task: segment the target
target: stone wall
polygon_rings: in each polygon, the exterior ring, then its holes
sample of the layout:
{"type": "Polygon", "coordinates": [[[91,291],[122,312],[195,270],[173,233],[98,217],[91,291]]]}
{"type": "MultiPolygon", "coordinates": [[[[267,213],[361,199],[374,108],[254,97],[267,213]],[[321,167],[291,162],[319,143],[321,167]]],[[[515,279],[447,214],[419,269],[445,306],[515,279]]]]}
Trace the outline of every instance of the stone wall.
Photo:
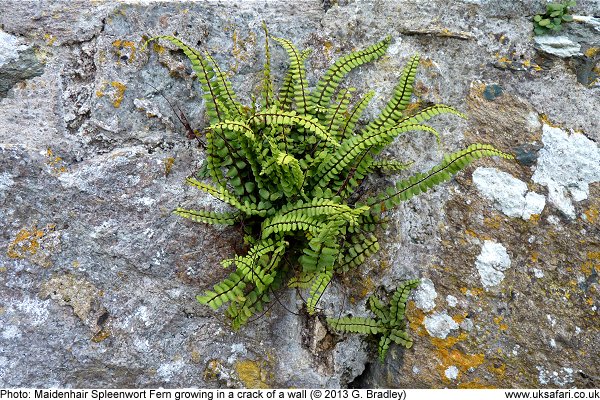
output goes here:
{"type": "MultiPolygon", "coordinates": [[[[531,17],[545,8],[543,1],[462,0],[458,1],[242,1],[160,3],[76,2],[7,0],[0,2],[0,372],[0,386],[133,387],[157,386],[172,387],[600,387],[600,303],[598,277],[600,270],[600,80],[600,5],[597,0],[580,0],[574,9],[577,19],[554,37],[533,38],[531,17]],[[217,262],[242,250],[240,229],[208,227],[175,217],[170,211],[178,205],[219,208],[221,204],[182,184],[198,168],[205,155],[176,118],[182,111],[195,129],[205,127],[201,96],[185,57],[169,45],[142,48],[145,37],[168,33],[209,51],[232,77],[234,88],[246,104],[258,88],[264,53],[261,23],[264,19],[273,35],[291,39],[298,47],[315,49],[307,64],[312,84],[338,56],[371,44],[390,34],[394,38],[385,58],[350,75],[349,82],[360,90],[376,89],[376,97],[366,113],[371,117],[382,107],[409,56],[417,52],[422,56],[414,99],[417,103],[446,103],[467,112],[469,121],[438,117],[433,124],[442,134],[441,146],[432,137],[417,133],[395,143],[389,155],[414,162],[413,170],[427,170],[446,153],[478,140],[516,154],[516,161],[485,160],[469,168],[449,183],[388,213],[390,225],[379,233],[382,250],[362,267],[337,278],[321,302],[325,313],[310,318],[302,308],[302,293],[284,290],[266,315],[234,333],[224,316],[196,303],[194,296],[227,274],[217,262]],[[363,316],[368,295],[393,290],[399,281],[417,277],[423,281],[408,305],[409,332],[416,342],[410,350],[392,347],[384,364],[377,362],[376,346],[367,338],[330,332],[323,317],[344,311],[363,316]]],[[[286,70],[285,52],[273,46],[273,64],[276,75],[286,70]]]]}

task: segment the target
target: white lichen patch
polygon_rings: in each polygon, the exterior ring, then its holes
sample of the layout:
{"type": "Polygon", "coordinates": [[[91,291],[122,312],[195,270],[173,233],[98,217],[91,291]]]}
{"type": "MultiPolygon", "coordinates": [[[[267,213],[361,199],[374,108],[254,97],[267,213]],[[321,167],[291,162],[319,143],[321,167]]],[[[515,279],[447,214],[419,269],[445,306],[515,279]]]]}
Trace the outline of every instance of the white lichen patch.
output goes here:
{"type": "Polygon", "coordinates": [[[455,296],[449,295],[447,295],[446,300],[447,303],[449,307],[456,307],[457,303],[458,305],[458,300],[455,296]]]}
{"type": "Polygon", "coordinates": [[[539,279],[544,277],[545,276],[543,271],[539,269],[535,268],[533,268],[534,276],[539,279]]]}
{"type": "Polygon", "coordinates": [[[424,325],[427,331],[431,336],[436,337],[441,339],[445,339],[451,331],[459,328],[459,325],[445,312],[437,312],[429,316],[426,316],[424,320],[424,325]]]}
{"type": "Polygon", "coordinates": [[[182,370],[184,369],[185,363],[181,358],[172,362],[161,365],[157,370],[156,374],[167,382],[171,381],[172,378],[182,370]]]}
{"type": "Polygon", "coordinates": [[[0,175],[0,195],[2,195],[8,188],[14,184],[14,180],[12,179],[12,175],[6,172],[2,172],[0,175]]]}
{"type": "Polygon", "coordinates": [[[483,287],[487,290],[501,283],[504,278],[504,274],[503,271],[507,270],[511,265],[510,259],[505,247],[501,244],[490,240],[485,240],[475,264],[480,276],[483,287]]]}
{"type": "Polygon", "coordinates": [[[541,366],[536,366],[536,368],[539,372],[538,378],[540,384],[545,385],[552,383],[559,386],[564,386],[573,382],[574,381],[573,374],[574,370],[572,368],[564,367],[556,371],[552,371],[545,369],[541,366]]]}
{"type": "Polygon", "coordinates": [[[427,278],[423,278],[417,290],[414,293],[414,298],[416,307],[426,312],[433,310],[435,307],[435,298],[437,298],[437,293],[434,286],[433,282],[427,278]]]}
{"type": "Polygon", "coordinates": [[[568,36],[544,35],[539,36],[535,36],[534,39],[537,48],[542,51],[559,57],[566,58],[581,55],[581,45],[573,41],[568,36]]]}
{"type": "Polygon", "coordinates": [[[13,325],[8,325],[3,329],[1,334],[0,335],[3,339],[9,340],[19,338],[21,335],[21,333],[17,326],[13,325]]]}
{"type": "Polygon", "coordinates": [[[592,141],[581,134],[569,134],[561,129],[544,125],[542,139],[544,146],[540,151],[536,170],[531,179],[535,182],[548,187],[548,200],[568,217],[572,219],[576,218],[573,201],[581,201],[587,198],[589,194],[589,184],[600,181],[600,148],[592,141]]]}
{"type": "Polygon", "coordinates": [[[15,36],[6,33],[0,30],[0,66],[5,64],[18,58],[19,56],[19,52],[27,49],[28,47],[25,45],[19,44],[19,38],[15,36]]]}
{"type": "Polygon", "coordinates": [[[457,379],[459,371],[457,367],[455,366],[449,366],[445,371],[445,375],[447,379],[453,380],[457,379]]]}
{"type": "Polygon", "coordinates": [[[505,172],[500,171],[495,168],[488,168],[480,167],[475,170],[473,174],[473,181],[478,190],[487,198],[493,201],[495,206],[506,215],[510,217],[520,217],[526,220],[530,219],[533,214],[541,214],[545,206],[545,197],[532,191],[528,191],[526,183],[505,172]]]}

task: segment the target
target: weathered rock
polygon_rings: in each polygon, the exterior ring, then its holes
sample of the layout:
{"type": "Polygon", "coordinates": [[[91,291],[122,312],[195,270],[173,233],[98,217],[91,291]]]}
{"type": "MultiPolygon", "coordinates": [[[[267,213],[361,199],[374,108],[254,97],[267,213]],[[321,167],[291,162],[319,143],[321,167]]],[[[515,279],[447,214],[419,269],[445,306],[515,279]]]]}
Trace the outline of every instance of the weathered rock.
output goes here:
{"type": "MultiPolygon", "coordinates": [[[[108,2],[44,2],[37,8],[17,0],[0,2],[0,110],[0,349],[0,386],[79,387],[317,387],[596,387],[600,384],[598,299],[600,260],[598,149],[600,122],[597,115],[600,86],[593,82],[596,59],[593,24],[573,23],[562,32],[580,47],[579,65],[568,59],[538,57],[530,17],[541,10],[539,2],[469,1],[399,1],[199,2],[132,4],[108,2]],[[261,21],[266,20],[272,33],[314,50],[307,67],[311,85],[338,56],[391,34],[393,38],[387,57],[350,75],[349,82],[360,90],[374,89],[377,93],[365,116],[372,119],[382,107],[410,54],[422,54],[414,98],[420,105],[445,102],[470,114],[467,122],[444,116],[431,121],[443,138],[439,146],[433,137],[418,134],[402,136],[385,155],[414,163],[413,170],[427,170],[446,153],[478,140],[518,154],[520,162],[487,160],[459,175],[455,180],[388,213],[389,226],[380,230],[381,251],[361,267],[337,278],[320,301],[324,313],[311,317],[304,313],[300,294],[283,290],[268,313],[234,333],[222,315],[198,304],[193,297],[228,274],[219,264],[220,259],[243,252],[240,229],[202,226],[176,217],[169,212],[178,205],[223,210],[224,205],[184,185],[184,178],[196,172],[205,156],[177,118],[181,111],[200,132],[205,126],[201,96],[186,59],[170,45],[142,48],[146,37],[171,33],[208,51],[232,77],[233,87],[246,104],[259,84],[263,58],[261,21]],[[344,314],[369,315],[364,304],[370,294],[388,295],[402,279],[420,277],[423,281],[407,308],[408,328],[415,345],[408,351],[392,345],[384,365],[376,361],[376,343],[358,335],[340,335],[328,329],[323,317],[344,314]]],[[[272,46],[273,70],[279,77],[287,62],[283,50],[272,46]]],[[[366,180],[366,191],[373,191],[397,178],[375,175],[366,180]]],[[[597,2],[581,0],[575,11],[584,16],[597,12],[597,2]]]]}

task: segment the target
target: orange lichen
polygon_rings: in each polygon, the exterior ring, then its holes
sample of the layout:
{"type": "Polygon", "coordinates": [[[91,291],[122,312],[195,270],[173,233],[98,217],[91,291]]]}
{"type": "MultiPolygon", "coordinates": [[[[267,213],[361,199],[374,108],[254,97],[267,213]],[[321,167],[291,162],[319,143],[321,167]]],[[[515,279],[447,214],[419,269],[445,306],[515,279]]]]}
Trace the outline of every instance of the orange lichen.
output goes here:
{"type": "Polygon", "coordinates": [[[171,171],[173,165],[175,161],[175,158],[173,157],[168,157],[164,159],[163,160],[165,177],[169,175],[171,171]]]}
{"type": "Polygon", "coordinates": [[[249,360],[243,360],[235,363],[235,369],[239,378],[243,383],[246,388],[255,389],[265,389],[269,388],[267,381],[269,375],[264,368],[264,362],[249,360]]]}
{"type": "Polygon", "coordinates": [[[451,366],[455,366],[460,372],[465,373],[471,368],[475,368],[483,364],[485,357],[483,353],[475,354],[467,354],[457,349],[453,348],[458,342],[464,341],[468,337],[467,333],[463,333],[456,337],[449,337],[445,339],[431,338],[431,342],[436,349],[435,353],[440,363],[438,366],[438,370],[443,380],[446,381],[449,379],[445,376],[446,369],[451,366]]]}
{"type": "Polygon", "coordinates": [[[136,53],[135,43],[131,41],[117,40],[115,40],[112,44],[116,49],[117,53],[119,57],[122,55],[121,51],[124,47],[129,49],[129,61],[134,61],[136,53]]]}
{"type": "Polygon", "coordinates": [[[590,223],[595,225],[598,221],[600,214],[599,210],[596,207],[592,207],[584,211],[585,220],[590,223]]]}
{"type": "Polygon", "coordinates": [[[465,287],[461,287],[460,290],[464,295],[476,297],[477,296],[479,296],[484,293],[484,292],[483,288],[473,288],[469,289],[465,287]]]}
{"type": "Polygon", "coordinates": [[[600,53],[600,47],[590,47],[584,52],[585,56],[589,58],[593,58],[600,53]]]}
{"type": "Polygon", "coordinates": [[[508,329],[508,325],[506,323],[502,323],[503,319],[503,317],[502,316],[498,316],[494,318],[494,321],[498,326],[501,331],[504,331],[508,329]]]}
{"type": "Polygon", "coordinates": [[[91,339],[93,342],[98,343],[102,342],[103,341],[108,338],[111,334],[111,333],[109,330],[105,329],[106,330],[102,330],[95,334],[91,339]]]}
{"type": "Polygon", "coordinates": [[[468,313],[464,312],[466,313],[459,314],[452,316],[452,319],[458,324],[462,323],[466,318],[468,314],[468,313]]]}
{"type": "Polygon", "coordinates": [[[124,97],[125,89],[126,91],[126,86],[120,82],[114,81],[110,83],[116,90],[115,94],[114,95],[113,105],[115,108],[119,108],[124,97]]]}
{"type": "Polygon", "coordinates": [[[28,255],[35,255],[40,248],[40,244],[39,240],[44,236],[44,231],[40,230],[34,225],[31,229],[23,228],[18,232],[14,240],[9,244],[7,252],[8,257],[15,259],[20,259],[24,258],[28,255]]]}
{"type": "Polygon", "coordinates": [[[422,336],[428,335],[424,326],[424,321],[425,315],[423,311],[416,307],[415,301],[409,301],[406,310],[405,314],[406,318],[409,322],[410,330],[417,335],[422,336]]]}
{"type": "Polygon", "coordinates": [[[460,383],[458,386],[459,389],[494,389],[497,387],[493,386],[484,384],[479,381],[479,380],[476,379],[470,382],[460,383]]]}
{"type": "Polygon", "coordinates": [[[46,155],[48,159],[46,162],[47,165],[51,167],[51,169],[52,173],[56,174],[60,174],[66,172],[67,172],[67,168],[62,158],[58,156],[54,156],[53,152],[49,147],[46,152],[46,155]]]}

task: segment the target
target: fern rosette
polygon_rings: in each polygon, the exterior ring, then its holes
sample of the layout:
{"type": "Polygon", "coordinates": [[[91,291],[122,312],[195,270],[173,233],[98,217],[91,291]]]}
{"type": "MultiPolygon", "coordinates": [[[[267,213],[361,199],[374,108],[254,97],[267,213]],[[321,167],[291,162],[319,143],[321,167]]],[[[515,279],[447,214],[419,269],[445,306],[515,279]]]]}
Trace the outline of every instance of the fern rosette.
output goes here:
{"type": "MultiPolygon", "coordinates": [[[[200,83],[209,124],[206,130],[206,160],[202,170],[202,179],[188,178],[188,183],[230,205],[236,211],[218,212],[177,208],[174,213],[196,222],[230,225],[243,223],[248,252],[221,263],[232,271],[229,276],[198,297],[198,301],[215,309],[227,304],[227,313],[236,329],[264,310],[276,290],[285,287],[300,287],[308,290],[307,310],[316,313],[318,301],[334,276],[357,266],[380,248],[374,232],[382,212],[445,181],[472,161],[485,156],[511,157],[489,145],[474,144],[461,151],[449,155],[437,166],[425,173],[420,172],[373,197],[357,200],[356,192],[365,177],[374,170],[393,173],[407,169],[411,165],[401,161],[381,159],[379,154],[400,135],[414,131],[423,131],[440,137],[437,130],[423,123],[440,114],[464,115],[450,106],[433,105],[410,115],[406,113],[411,97],[420,56],[413,56],[404,70],[390,100],[377,118],[362,126],[359,121],[374,92],[370,92],[362,97],[356,96],[354,89],[340,89],[340,83],[349,72],[384,55],[390,43],[390,36],[367,48],[342,57],[330,67],[312,90],[308,86],[305,64],[309,51],[299,51],[290,40],[270,37],[265,27],[266,59],[258,104],[246,108],[238,102],[228,79],[210,55],[194,49],[175,37],[159,36],[149,40],[167,40],[185,52],[200,83]],[[282,46],[291,61],[278,92],[274,88],[270,64],[270,38],[282,46]]],[[[393,329],[387,329],[385,342],[400,341],[403,336],[393,329]]]]}

